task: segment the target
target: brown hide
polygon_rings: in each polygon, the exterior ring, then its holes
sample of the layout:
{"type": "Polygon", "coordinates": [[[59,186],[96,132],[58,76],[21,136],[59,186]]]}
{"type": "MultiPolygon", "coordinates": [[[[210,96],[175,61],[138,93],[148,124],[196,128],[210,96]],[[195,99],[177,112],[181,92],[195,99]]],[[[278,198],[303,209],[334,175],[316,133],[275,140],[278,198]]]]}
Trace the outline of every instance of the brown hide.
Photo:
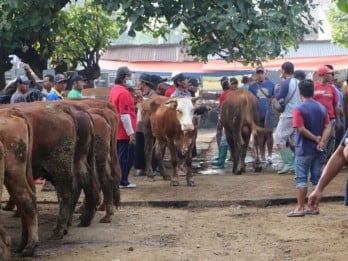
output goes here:
{"type": "Polygon", "coordinates": [[[17,108],[25,115],[33,129],[32,167],[34,178],[45,177],[52,181],[55,186],[59,200],[59,217],[57,220],[57,225],[54,231],[53,238],[61,238],[67,233],[69,216],[71,212],[73,191],[73,186],[75,145],[77,140],[76,119],[69,107],[58,102],[35,102],[31,103],[19,103],[8,106],[17,108]]]}
{"type": "Polygon", "coordinates": [[[156,158],[159,164],[159,169],[162,176],[168,180],[168,176],[165,172],[163,164],[163,156],[166,145],[169,150],[173,169],[171,177],[171,185],[175,186],[180,184],[178,182],[177,165],[179,161],[177,153],[181,154],[180,159],[185,163],[187,168],[186,179],[188,186],[194,186],[194,183],[192,179],[192,151],[196,130],[182,132],[180,123],[177,118],[176,101],[170,102],[168,101],[173,100],[166,97],[156,97],[143,101],[141,108],[142,110],[142,117],[144,126],[146,165],[146,171],[148,176],[152,176],[152,172],[151,167],[154,138],[156,139],[155,148],[155,152],[156,158]]]}
{"type": "MultiPolygon", "coordinates": [[[[17,207],[22,223],[22,238],[16,251],[22,252],[23,256],[28,256],[33,255],[36,246],[38,242],[38,225],[37,221],[38,217],[35,193],[35,188],[33,183],[32,170],[31,168],[33,133],[31,126],[27,119],[22,113],[15,109],[0,109],[0,141],[2,144],[2,149],[0,157],[2,162],[1,167],[1,177],[5,174],[4,183],[9,193],[17,207]]],[[[8,241],[5,233],[4,236],[5,241],[8,241]]],[[[2,189],[2,181],[1,186],[2,189]]]]}
{"type": "Polygon", "coordinates": [[[254,145],[256,158],[254,167],[256,171],[261,171],[258,148],[258,141],[256,133],[259,128],[257,125],[258,121],[259,123],[258,104],[257,98],[252,93],[247,90],[239,89],[230,93],[227,97],[222,106],[221,113],[221,119],[227,140],[231,150],[233,162],[233,174],[240,174],[245,171],[245,159],[248,146],[251,135],[253,135],[255,146],[254,145]]]}
{"type": "Polygon", "coordinates": [[[117,120],[117,114],[113,105],[106,101],[95,99],[97,100],[86,100],[64,101],[64,103],[76,106],[76,105],[85,109],[92,117],[94,124],[94,134],[95,142],[94,140],[97,173],[102,192],[103,192],[104,200],[101,208],[102,210],[105,206],[106,214],[99,222],[107,223],[111,222],[111,216],[113,213],[113,205],[118,207],[120,203],[120,197],[119,184],[121,173],[117,155],[116,140],[116,135],[118,123],[117,120]]]}

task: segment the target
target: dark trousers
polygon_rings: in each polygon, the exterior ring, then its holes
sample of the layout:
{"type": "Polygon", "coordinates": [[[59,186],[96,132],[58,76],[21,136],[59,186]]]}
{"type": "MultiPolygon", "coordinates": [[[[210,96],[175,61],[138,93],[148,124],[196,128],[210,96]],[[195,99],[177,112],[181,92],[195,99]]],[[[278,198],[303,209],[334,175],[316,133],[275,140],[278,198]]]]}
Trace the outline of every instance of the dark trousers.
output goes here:
{"type": "Polygon", "coordinates": [[[129,140],[117,140],[117,147],[118,157],[122,174],[120,185],[125,186],[129,185],[128,176],[133,164],[134,158],[134,146],[129,143],[129,140]]]}
{"type": "Polygon", "coordinates": [[[135,152],[134,163],[134,167],[137,169],[145,169],[146,165],[145,153],[144,149],[145,143],[144,133],[140,132],[136,132],[136,137],[135,152]]]}

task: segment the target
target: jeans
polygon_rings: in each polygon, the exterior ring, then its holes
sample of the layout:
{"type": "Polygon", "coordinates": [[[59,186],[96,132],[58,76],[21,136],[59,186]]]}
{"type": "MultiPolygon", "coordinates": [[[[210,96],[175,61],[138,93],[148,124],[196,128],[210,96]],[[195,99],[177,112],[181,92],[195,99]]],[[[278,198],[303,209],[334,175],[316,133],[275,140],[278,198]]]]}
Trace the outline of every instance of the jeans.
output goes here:
{"type": "Polygon", "coordinates": [[[322,154],[303,156],[295,156],[295,171],[296,187],[299,188],[307,188],[308,186],[308,177],[310,174],[310,179],[313,186],[314,187],[316,186],[320,178],[325,159],[325,153],[320,153],[322,154]]]}

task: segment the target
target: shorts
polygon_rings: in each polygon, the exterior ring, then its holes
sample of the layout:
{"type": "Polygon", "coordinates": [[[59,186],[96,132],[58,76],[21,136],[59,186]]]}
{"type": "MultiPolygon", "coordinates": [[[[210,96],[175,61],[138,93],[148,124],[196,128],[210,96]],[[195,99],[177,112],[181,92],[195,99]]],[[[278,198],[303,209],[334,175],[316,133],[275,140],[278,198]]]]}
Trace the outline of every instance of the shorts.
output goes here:
{"type": "Polygon", "coordinates": [[[286,145],[287,141],[288,142],[292,145],[294,145],[294,138],[295,130],[292,126],[292,118],[280,118],[275,131],[275,135],[274,140],[276,145],[286,145]]]}
{"type": "Polygon", "coordinates": [[[320,178],[324,164],[325,160],[325,153],[320,153],[322,154],[303,156],[295,156],[295,172],[296,188],[307,188],[308,186],[308,178],[310,174],[310,179],[314,189],[320,178]]]}

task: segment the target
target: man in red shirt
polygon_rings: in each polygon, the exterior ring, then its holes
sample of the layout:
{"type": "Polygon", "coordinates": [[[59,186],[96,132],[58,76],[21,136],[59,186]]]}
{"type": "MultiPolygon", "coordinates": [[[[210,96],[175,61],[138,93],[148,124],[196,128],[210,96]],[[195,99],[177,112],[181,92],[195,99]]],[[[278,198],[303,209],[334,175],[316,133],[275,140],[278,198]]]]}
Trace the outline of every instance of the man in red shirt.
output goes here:
{"type": "Polygon", "coordinates": [[[331,123],[331,131],[329,139],[327,143],[326,150],[326,158],[328,159],[334,151],[335,141],[335,127],[339,127],[340,122],[339,118],[340,114],[338,106],[339,99],[335,88],[332,84],[332,78],[333,70],[325,66],[321,66],[323,67],[318,68],[317,73],[318,78],[314,85],[314,92],[313,99],[317,101],[323,105],[327,109],[331,123]]]}
{"type": "Polygon", "coordinates": [[[114,106],[118,114],[118,119],[119,123],[117,133],[117,149],[122,175],[120,183],[120,188],[134,188],[137,186],[129,182],[128,179],[129,173],[132,167],[134,158],[135,131],[136,129],[136,120],[135,107],[134,100],[128,89],[129,87],[133,87],[134,83],[131,77],[131,72],[128,67],[120,67],[117,71],[115,82],[115,85],[112,89],[110,93],[109,100],[114,106]]]}

